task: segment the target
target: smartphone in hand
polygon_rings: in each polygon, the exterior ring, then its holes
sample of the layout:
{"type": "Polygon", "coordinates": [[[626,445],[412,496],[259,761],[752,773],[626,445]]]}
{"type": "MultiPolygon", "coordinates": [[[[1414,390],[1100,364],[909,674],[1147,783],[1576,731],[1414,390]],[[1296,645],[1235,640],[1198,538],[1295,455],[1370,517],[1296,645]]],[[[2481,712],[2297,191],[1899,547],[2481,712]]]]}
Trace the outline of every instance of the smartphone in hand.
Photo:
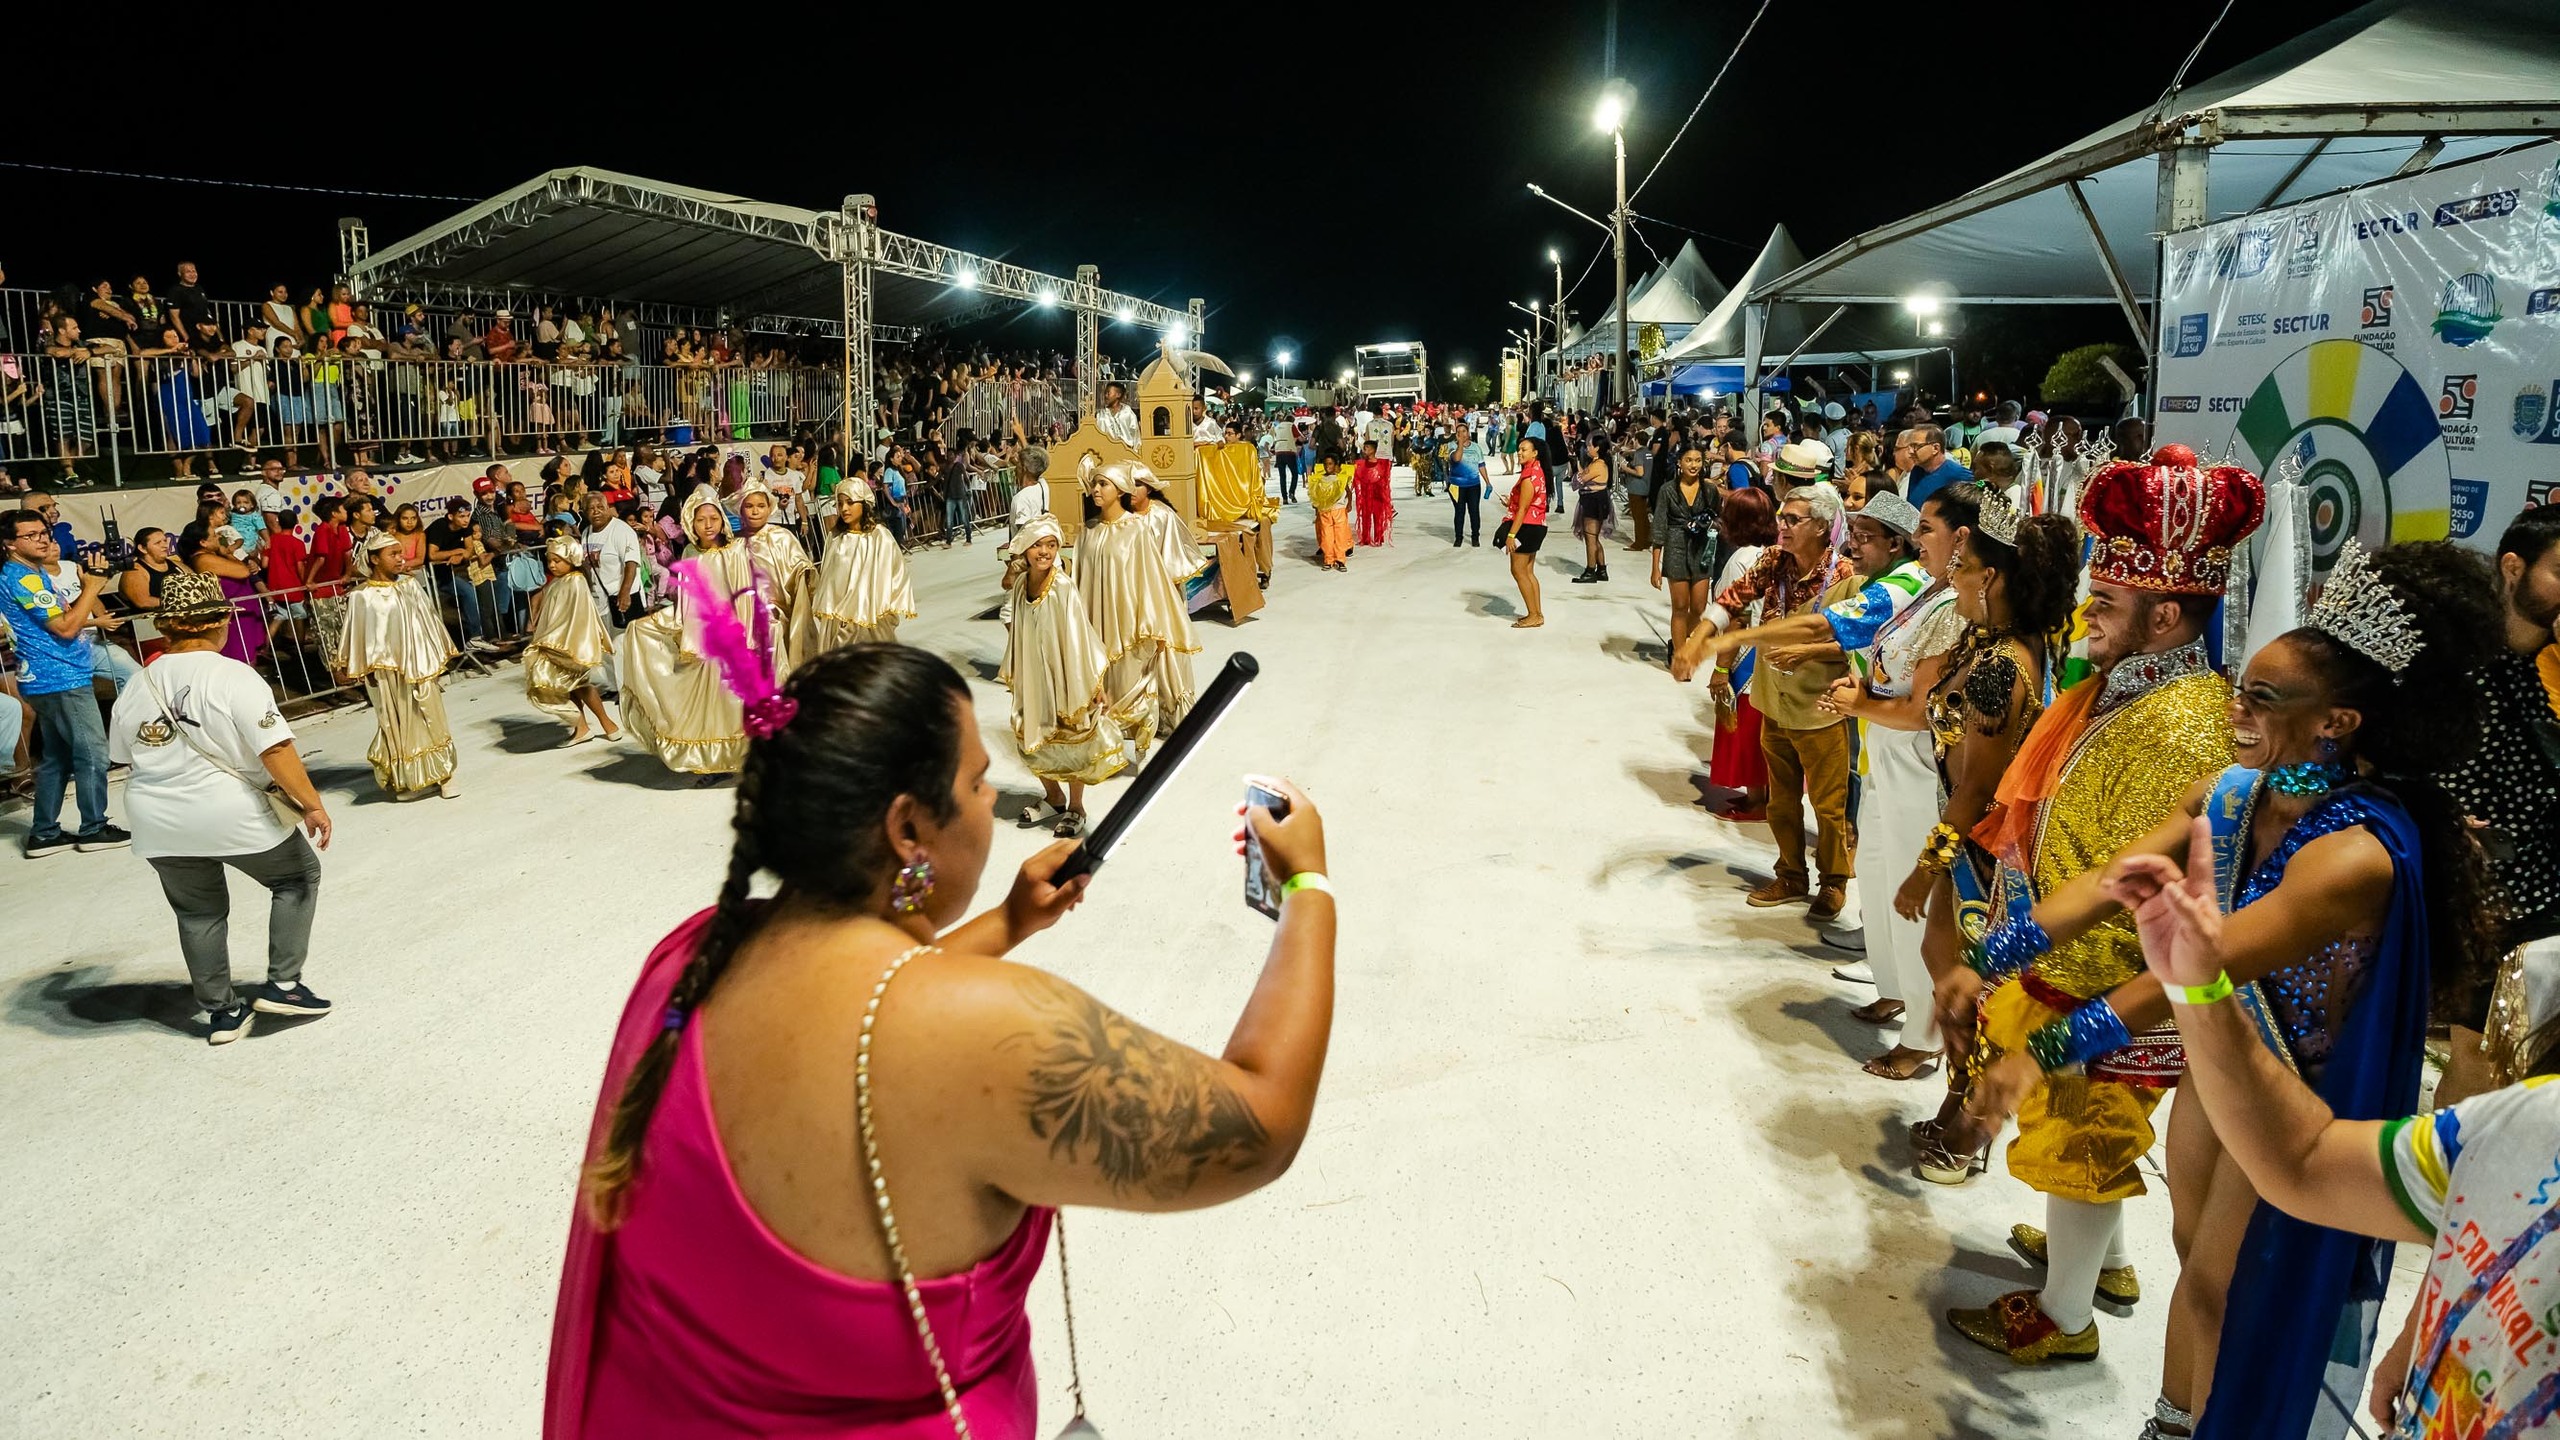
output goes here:
{"type": "MultiPolygon", "coordinates": [[[[1245,901],[1249,907],[1275,920],[1280,912],[1282,897],[1279,883],[1271,875],[1260,848],[1259,840],[1248,819],[1245,842],[1245,901]]],[[[1286,818],[1289,808],[1286,798],[1272,783],[1249,776],[1246,781],[1245,802],[1248,808],[1267,808],[1278,818],[1286,818]]]]}

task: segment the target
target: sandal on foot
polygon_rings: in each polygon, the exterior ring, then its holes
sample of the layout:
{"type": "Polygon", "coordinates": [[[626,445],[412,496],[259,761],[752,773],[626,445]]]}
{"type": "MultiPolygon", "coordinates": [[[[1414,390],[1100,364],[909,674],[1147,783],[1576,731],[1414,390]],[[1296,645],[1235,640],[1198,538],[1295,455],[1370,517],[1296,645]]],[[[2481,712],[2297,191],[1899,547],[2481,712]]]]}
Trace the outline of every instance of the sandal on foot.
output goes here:
{"type": "Polygon", "coordinates": [[[1870,1075],[1893,1081],[1909,1081],[1936,1067],[1939,1057],[1938,1052],[1919,1052],[1897,1046],[1892,1050],[1865,1061],[1861,1068],[1870,1075]]]}
{"type": "Polygon", "coordinates": [[[1053,835],[1058,838],[1076,838],[1084,832],[1085,815],[1081,812],[1067,811],[1061,814],[1053,829],[1053,835]]]}
{"type": "Polygon", "coordinates": [[[1880,999],[1849,1011],[1850,1018],[1864,1024],[1879,1025],[1891,1024],[1900,1020],[1905,1012],[1904,1003],[1898,1000],[1880,999]]]}
{"type": "Polygon", "coordinates": [[[1967,1154],[1959,1154],[1948,1149],[1942,1132],[1929,1143],[1916,1148],[1914,1176],[1929,1183],[1951,1187],[1963,1185],[1986,1172],[1992,1141],[1986,1140],[1980,1150],[1967,1154]]]}

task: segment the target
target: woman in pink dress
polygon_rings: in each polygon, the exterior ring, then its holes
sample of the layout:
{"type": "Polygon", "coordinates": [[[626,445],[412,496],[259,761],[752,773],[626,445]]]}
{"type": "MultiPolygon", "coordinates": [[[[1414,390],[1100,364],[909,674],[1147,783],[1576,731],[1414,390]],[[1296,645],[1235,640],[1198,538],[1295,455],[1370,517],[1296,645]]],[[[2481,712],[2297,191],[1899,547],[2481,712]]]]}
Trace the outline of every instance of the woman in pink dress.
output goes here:
{"type": "Polygon", "coordinates": [[[683,922],[649,957],[623,1013],[599,1099],[557,1307],[544,1422],[549,1438],[761,1436],[1034,1439],[1037,1395],[1024,1302],[1063,1204],[1164,1212],[1236,1199],[1284,1173],[1306,1133],[1330,1031],[1334,921],[1320,816],[1293,785],[1285,820],[1257,808],[1246,818],[1285,897],[1266,965],[1220,1058],[1155,1035],[1053,974],[996,959],[1076,906],[1088,882],[1050,883],[1075,842],[1058,842],[1026,862],[1001,905],[962,923],[990,849],[995,791],[965,681],[942,659],[909,647],[866,643],[836,649],[796,669],[783,692],[736,624],[700,643],[742,698],[751,740],[739,786],[735,847],[717,905],[683,922]],[[768,870],[781,882],[772,900],[750,900],[750,882],[768,870]]]}

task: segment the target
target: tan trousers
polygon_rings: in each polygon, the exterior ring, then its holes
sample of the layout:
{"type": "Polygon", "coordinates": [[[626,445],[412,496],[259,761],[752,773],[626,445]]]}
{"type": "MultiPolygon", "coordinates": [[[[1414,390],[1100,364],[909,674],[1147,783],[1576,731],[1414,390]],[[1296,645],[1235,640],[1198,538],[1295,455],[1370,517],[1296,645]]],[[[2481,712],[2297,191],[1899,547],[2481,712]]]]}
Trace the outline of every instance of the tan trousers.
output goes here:
{"type": "Polygon", "coordinates": [[[1848,723],[1798,731],[1764,722],[1760,739],[1769,774],[1768,822],[1777,848],[1776,878],[1801,882],[1806,878],[1803,814],[1804,797],[1810,795],[1817,822],[1816,856],[1822,886],[1843,885],[1854,876],[1854,845],[1847,808],[1851,742],[1848,723]]]}
{"type": "Polygon", "coordinates": [[[1630,495],[1627,500],[1632,536],[1628,549],[1643,550],[1652,548],[1652,536],[1649,503],[1647,496],[1630,495]]]}

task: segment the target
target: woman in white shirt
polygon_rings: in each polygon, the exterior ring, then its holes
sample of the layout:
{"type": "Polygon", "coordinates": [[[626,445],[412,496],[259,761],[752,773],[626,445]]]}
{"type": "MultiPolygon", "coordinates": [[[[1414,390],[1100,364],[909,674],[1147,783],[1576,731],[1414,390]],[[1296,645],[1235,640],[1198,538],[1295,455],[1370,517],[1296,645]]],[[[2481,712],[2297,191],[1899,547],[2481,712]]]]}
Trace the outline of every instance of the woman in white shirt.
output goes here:
{"type": "Polygon", "coordinates": [[[266,682],[250,667],[221,653],[236,608],[209,575],[179,569],[166,578],[154,619],[169,645],[116,702],[109,727],[109,759],[131,766],[125,801],[135,853],[153,865],[174,915],[197,1002],[210,1014],[209,1042],[220,1046],[247,1035],[255,1013],[309,1017],[329,1014],[330,1004],[300,982],[321,876],[314,845],[327,848],[332,825],[266,682]],[[264,886],[271,894],[267,979],[243,995],[234,989],[227,952],[228,895],[226,865],[264,886]],[[261,790],[271,782],[300,811],[300,831],[280,819],[261,790]]]}

